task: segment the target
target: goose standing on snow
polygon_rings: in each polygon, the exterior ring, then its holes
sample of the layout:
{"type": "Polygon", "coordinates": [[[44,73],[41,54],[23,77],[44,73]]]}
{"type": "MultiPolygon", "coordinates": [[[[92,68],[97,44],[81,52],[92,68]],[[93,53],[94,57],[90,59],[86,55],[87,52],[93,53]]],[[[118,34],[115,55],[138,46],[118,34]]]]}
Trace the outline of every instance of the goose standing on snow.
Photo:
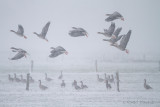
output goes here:
{"type": "Polygon", "coordinates": [[[74,82],[73,81],[72,86],[76,86],[74,85],[78,83],[77,82],[75,79],[74,82]]]}
{"type": "Polygon", "coordinates": [[[144,88],[148,90],[148,89],[152,89],[152,87],[146,83],[146,79],[144,79],[144,88]]]}
{"type": "Polygon", "coordinates": [[[129,53],[128,49],[126,49],[126,47],[130,38],[131,34],[131,30],[130,29],[126,35],[123,35],[123,36],[121,40],[119,46],[118,44],[114,44],[111,46],[114,46],[121,50],[122,51],[126,51],[124,52],[129,53]]]}
{"type": "Polygon", "coordinates": [[[12,52],[19,52],[12,58],[9,59],[12,60],[17,60],[23,58],[21,57],[26,57],[26,54],[28,54],[25,50],[18,48],[20,49],[12,47],[11,46],[12,52]]]}
{"type": "Polygon", "coordinates": [[[29,82],[32,83],[34,83],[34,79],[30,76],[29,78],[29,82]]]}
{"type": "Polygon", "coordinates": [[[120,19],[124,21],[124,19],[122,15],[118,12],[114,12],[113,14],[107,14],[105,15],[109,17],[104,20],[108,22],[113,21],[117,19],[120,19]]]}
{"type": "Polygon", "coordinates": [[[13,82],[14,80],[15,79],[11,77],[9,73],[8,76],[9,81],[13,82]]]}
{"type": "Polygon", "coordinates": [[[26,79],[23,79],[23,75],[19,75],[21,76],[21,81],[22,83],[26,83],[27,82],[26,79]]]}
{"type": "Polygon", "coordinates": [[[64,71],[61,71],[61,75],[57,78],[60,79],[64,78],[63,77],[63,76],[62,72],[64,71]]]}
{"type": "Polygon", "coordinates": [[[20,82],[21,80],[18,78],[17,77],[15,73],[14,75],[14,79],[16,82],[20,82]]]}
{"type": "Polygon", "coordinates": [[[24,30],[22,25],[18,25],[18,31],[17,32],[13,30],[10,30],[10,31],[15,33],[17,35],[21,37],[24,37],[26,40],[27,38],[24,34],[24,30]]]}
{"type": "Polygon", "coordinates": [[[86,84],[85,86],[82,81],[80,81],[81,85],[81,89],[83,89],[88,88],[86,84]]]}
{"type": "Polygon", "coordinates": [[[41,80],[39,80],[39,87],[41,90],[45,90],[49,88],[41,84],[41,80]]]}
{"type": "Polygon", "coordinates": [[[108,80],[106,80],[106,87],[107,89],[111,89],[112,88],[110,84],[109,85],[108,80]]]}
{"type": "Polygon", "coordinates": [[[98,32],[98,34],[102,34],[106,37],[112,37],[112,35],[115,29],[115,23],[113,21],[108,29],[104,29],[104,32],[98,32]]]}
{"type": "Polygon", "coordinates": [[[52,79],[48,77],[47,78],[47,73],[45,73],[45,80],[48,81],[52,81],[52,79]]]}
{"type": "Polygon", "coordinates": [[[88,35],[87,31],[82,28],[80,28],[72,27],[73,30],[70,31],[69,34],[71,37],[75,37],[84,36],[88,37],[88,35]]]}
{"type": "Polygon", "coordinates": [[[46,35],[48,31],[49,25],[50,27],[50,22],[48,22],[43,28],[41,33],[39,34],[38,35],[35,31],[34,34],[35,34],[40,38],[46,40],[48,43],[48,40],[46,39],[46,35]]]}
{"type": "Polygon", "coordinates": [[[105,80],[101,78],[100,78],[98,74],[97,75],[97,79],[99,82],[103,82],[105,80]]]}
{"type": "Polygon", "coordinates": [[[65,87],[65,84],[64,80],[62,80],[61,87],[65,87]]]}
{"type": "Polygon", "coordinates": [[[76,90],[80,90],[81,88],[81,87],[77,85],[77,84],[76,82],[74,86],[76,90]]]}

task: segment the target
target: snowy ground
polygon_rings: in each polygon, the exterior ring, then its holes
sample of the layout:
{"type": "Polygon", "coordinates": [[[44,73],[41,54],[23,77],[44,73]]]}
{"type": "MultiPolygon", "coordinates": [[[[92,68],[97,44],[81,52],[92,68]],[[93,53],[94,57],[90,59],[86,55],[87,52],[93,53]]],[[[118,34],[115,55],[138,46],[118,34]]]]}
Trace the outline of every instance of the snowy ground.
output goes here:
{"type": "MultiPolygon", "coordinates": [[[[21,83],[11,82],[8,81],[8,74],[11,74],[12,77],[15,72],[19,78],[20,73],[26,77],[26,72],[19,72],[9,70],[8,72],[4,72],[0,73],[0,107],[130,107],[160,107],[160,72],[156,71],[152,72],[148,72],[142,71],[139,72],[132,70],[132,72],[127,71],[120,72],[120,92],[116,92],[116,85],[112,83],[112,90],[107,90],[104,83],[99,83],[97,80],[96,74],[98,74],[93,71],[85,72],[64,71],[63,76],[64,74],[64,79],[66,83],[66,88],[61,88],[60,85],[62,80],[59,80],[58,77],[60,74],[60,70],[55,72],[51,71],[44,71],[39,72],[37,71],[30,74],[35,79],[35,83],[30,84],[30,90],[28,91],[25,90],[25,84],[21,83]],[[78,85],[80,85],[79,81],[82,81],[90,88],[83,90],[76,91],[71,85],[74,79],[78,81],[78,85]],[[40,90],[38,86],[38,80],[41,79],[43,85],[46,85],[49,89],[44,91],[40,90]],[[143,86],[143,81],[146,77],[148,84],[154,88],[151,90],[145,90],[143,86]],[[48,76],[54,79],[53,81],[49,82],[45,81],[44,76],[44,72],[47,72],[48,76]]],[[[115,74],[115,72],[102,71],[97,73],[102,77],[100,78],[104,78],[104,73],[111,74],[115,74]]]]}

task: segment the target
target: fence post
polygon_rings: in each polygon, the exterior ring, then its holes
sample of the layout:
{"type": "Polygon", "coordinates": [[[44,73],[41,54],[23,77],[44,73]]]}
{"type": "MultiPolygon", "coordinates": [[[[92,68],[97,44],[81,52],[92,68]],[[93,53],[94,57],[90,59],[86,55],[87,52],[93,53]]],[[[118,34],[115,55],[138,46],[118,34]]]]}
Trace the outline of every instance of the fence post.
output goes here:
{"type": "Polygon", "coordinates": [[[119,87],[119,80],[120,82],[119,77],[119,72],[117,70],[116,74],[117,86],[117,91],[120,92],[119,87]]]}
{"type": "Polygon", "coordinates": [[[29,90],[29,84],[30,74],[28,72],[27,76],[26,89],[28,92],[29,90]]]}
{"type": "Polygon", "coordinates": [[[95,62],[96,72],[98,72],[97,65],[97,59],[95,62]]]}
{"type": "Polygon", "coordinates": [[[35,61],[31,60],[31,72],[33,72],[33,66],[34,62],[35,61]]]}

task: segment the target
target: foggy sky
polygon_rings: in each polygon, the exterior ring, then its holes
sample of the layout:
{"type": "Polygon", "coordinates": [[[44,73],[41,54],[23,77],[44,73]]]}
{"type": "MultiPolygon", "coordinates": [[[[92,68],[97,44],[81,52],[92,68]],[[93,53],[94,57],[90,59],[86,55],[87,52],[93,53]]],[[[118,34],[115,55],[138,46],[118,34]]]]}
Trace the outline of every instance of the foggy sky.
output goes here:
{"type": "Polygon", "coordinates": [[[48,59],[50,52],[50,47],[62,46],[69,52],[68,56],[63,55],[62,58],[66,59],[77,58],[85,58],[89,57],[95,59],[102,56],[108,57],[114,57],[115,55],[119,55],[128,58],[137,54],[145,54],[158,55],[160,52],[160,29],[160,13],[159,0],[109,0],[22,0],[0,0],[0,11],[1,15],[0,26],[1,38],[0,40],[1,60],[8,60],[8,58],[13,56],[16,54],[11,52],[10,47],[14,47],[21,48],[27,50],[30,54],[29,59],[48,59]],[[114,21],[117,27],[122,27],[122,31],[121,34],[126,34],[131,28],[132,34],[130,40],[128,44],[127,49],[129,49],[130,53],[129,55],[115,48],[110,46],[108,42],[103,42],[102,39],[106,38],[102,35],[98,35],[97,32],[102,31],[110,26],[110,22],[105,22],[105,14],[109,13],[113,13],[115,11],[120,12],[124,17],[125,21],[118,20],[114,21]],[[81,37],[73,38],[68,35],[69,30],[71,30],[73,26],[77,27],[81,27],[87,30],[89,37],[81,37]],[[33,32],[40,33],[44,26],[49,20],[51,23],[46,37],[49,41],[48,43],[34,35],[33,32]],[[18,24],[21,24],[24,28],[24,34],[29,38],[26,40],[16,35],[9,30],[13,30],[17,31],[18,24]]]}

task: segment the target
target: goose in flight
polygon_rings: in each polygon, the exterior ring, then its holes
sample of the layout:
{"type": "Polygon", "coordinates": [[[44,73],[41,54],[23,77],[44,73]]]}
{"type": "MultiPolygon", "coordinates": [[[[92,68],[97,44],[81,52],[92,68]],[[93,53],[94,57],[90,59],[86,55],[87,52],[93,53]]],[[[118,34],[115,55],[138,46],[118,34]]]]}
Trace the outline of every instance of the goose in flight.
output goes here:
{"type": "Polygon", "coordinates": [[[113,34],[112,38],[108,39],[103,39],[103,41],[107,41],[111,43],[112,46],[114,44],[121,39],[123,35],[119,36],[118,36],[122,29],[123,28],[117,28],[115,32],[113,34]]]}
{"type": "Polygon", "coordinates": [[[50,27],[50,22],[48,22],[43,28],[41,33],[39,34],[35,32],[33,33],[35,34],[40,38],[46,40],[48,43],[48,40],[46,39],[46,35],[48,31],[49,25],[50,27]]]}
{"type": "Polygon", "coordinates": [[[12,32],[21,37],[24,37],[26,40],[27,38],[24,34],[24,30],[22,25],[18,25],[18,31],[10,30],[12,32]]]}
{"type": "Polygon", "coordinates": [[[67,56],[68,53],[63,47],[59,46],[55,48],[53,47],[50,48],[54,50],[51,51],[51,54],[48,56],[51,58],[53,58],[65,53],[67,56]]]}
{"type": "Polygon", "coordinates": [[[98,34],[102,34],[107,37],[111,37],[115,29],[115,23],[113,21],[108,29],[104,29],[104,32],[98,32],[98,34]]]}
{"type": "Polygon", "coordinates": [[[11,46],[12,52],[19,52],[12,58],[9,59],[12,60],[16,60],[20,59],[25,56],[26,58],[26,54],[28,54],[25,50],[18,48],[20,49],[12,47],[11,46]]]}
{"type": "Polygon", "coordinates": [[[113,44],[112,46],[116,47],[122,51],[126,51],[124,52],[129,53],[128,49],[126,49],[126,47],[130,38],[131,34],[131,30],[130,29],[126,35],[123,35],[122,39],[121,40],[119,45],[117,44],[113,44]]]}
{"type": "Polygon", "coordinates": [[[152,89],[152,87],[146,83],[146,79],[144,79],[144,88],[147,89],[152,89]]]}
{"type": "Polygon", "coordinates": [[[80,28],[72,27],[73,30],[70,31],[69,34],[71,37],[75,37],[84,36],[88,37],[88,35],[87,31],[82,28],[80,28]]]}
{"type": "Polygon", "coordinates": [[[106,14],[106,16],[109,16],[104,20],[108,22],[113,21],[117,19],[120,19],[124,21],[124,19],[122,15],[118,12],[114,12],[113,14],[106,14]]]}

